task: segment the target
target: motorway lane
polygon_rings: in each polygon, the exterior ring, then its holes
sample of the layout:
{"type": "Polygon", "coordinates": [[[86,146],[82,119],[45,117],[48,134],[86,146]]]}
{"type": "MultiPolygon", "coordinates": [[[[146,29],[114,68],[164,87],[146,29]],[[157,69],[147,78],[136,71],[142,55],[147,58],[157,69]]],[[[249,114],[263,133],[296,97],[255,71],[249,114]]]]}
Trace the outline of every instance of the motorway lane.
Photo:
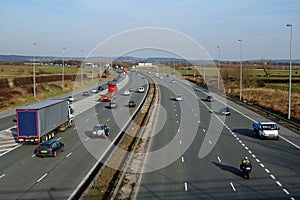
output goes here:
{"type": "MultiPolygon", "coordinates": [[[[39,199],[67,199],[90,169],[96,161],[95,157],[90,153],[82,143],[78,136],[79,135],[87,133],[84,132],[77,134],[78,126],[84,126],[87,131],[91,130],[95,124],[90,124],[86,121],[90,116],[95,115],[94,110],[102,110],[97,116],[99,121],[105,121],[112,116],[111,110],[103,109],[104,104],[100,103],[95,106],[95,108],[91,108],[75,117],[77,121],[81,121],[81,123],[77,123],[75,129],[69,129],[63,133],[59,133],[55,136],[65,143],[65,151],[57,156],[56,158],[40,158],[34,157],[33,152],[35,145],[23,145],[19,148],[16,149],[1,157],[0,170],[0,199],[36,199],[38,194],[39,199]]],[[[98,144],[92,147],[93,151],[100,151],[99,143],[101,143],[101,138],[93,140],[85,135],[88,140],[84,140],[83,143],[98,144]]],[[[119,130],[113,119],[107,122],[111,130],[111,134],[108,138],[112,140],[118,130],[119,130]]],[[[140,94],[135,97],[139,100],[144,94],[140,94]]],[[[142,84],[145,84],[144,79],[142,84]]]]}
{"type": "MultiPolygon", "coordinates": [[[[231,121],[223,130],[221,136],[212,152],[202,159],[199,159],[198,153],[204,137],[209,127],[210,119],[210,115],[212,115],[204,104],[211,108],[211,103],[200,101],[206,97],[206,94],[199,94],[199,104],[201,112],[201,121],[196,138],[190,148],[184,153],[184,172],[179,168],[172,173],[168,170],[143,174],[141,185],[137,197],[149,198],[158,197],[164,192],[168,194],[168,190],[173,193],[162,197],[171,198],[175,196],[182,200],[182,190],[186,188],[181,187],[181,190],[174,194],[175,190],[170,186],[165,185],[161,186],[163,189],[157,190],[151,186],[161,183],[166,172],[169,177],[177,177],[177,174],[182,174],[186,173],[186,180],[188,191],[186,195],[188,199],[201,199],[205,198],[230,199],[250,198],[259,199],[263,198],[270,199],[284,199],[292,197],[299,197],[299,172],[295,171],[299,163],[297,156],[299,159],[299,150],[282,140],[276,141],[260,140],[256,137],[252,143],[245,141],[250,136],[240,135],[231,131],[231,126],[235,127],[240,125],[242,127],[247,127],[253,123],[248,120],[244,119],[238,113],[232,112],[232,116],[226,118],[226,122],[231,121]],[[251,180],[245,180],[240,177],[239,164],[244,155],[249,156],[252,160],[254,167],[251,180]],[[286,162],[281,169],[274,165],[274,171],[270,171],[271,168],[265,168],[270,166],[268,158],[276,163],[278,162],[282,156],[286,162]],[[261,154],[265,155],[265,158],[258,153],[253,153],[257,148],[261,154]],[[285,171],[285,179],[281,175],[281,171],[285,171]],[[291,159],[287,158],[292,154],[291,159]],[[246,126],[241,121],[248,124],[246,126]],[[242,138],[237,141],[237,137],[242,138]],[[259,149],[260,144],[263,148],[259,149]]],[[[181,175],[178,182],[183,185],[181,175]]],[[[170,82],[166,77],[164,85],[170,82]]],[[[172,165],[178,165],[176,160],[172,165]]],[[[150,151],[154,148],[152,144],[150,151]]],[[[168,85],[169,89],[173,85],[168,85]]],[[[154,137],[153,144],[156,142],[154,137]]]]}
{"type": "MultiPolygon", "coordinates": [[[[141,184],[140,183],[137,199],[185,199],[185,193],[183,189],[182,189],[185,178],[185,174],[183,172],[181,160],[177,159],[171,165],[165,164],[167,166],[159,170],[155,170],[153,167],[154,172],[144,173],[141,184]],[[176,172],[176,175],[173,173],[176,172]]],[[[176,109],[179,108],[179,103],[169,99],[173,94],[166,88],[160,85],[161,97],[161,101],[162,107],[160,107],[157,119],[155,135],[153,138],[150,151],[153,152],[158,150],[166,146],[168,142],[174,139],[178,145],[181,139],[175,136],[179,128],[179,124],[173,122],[180,121],[180,110],[176,109]],[[168,116],[165,121],[160,119],[164,119],[166,113],[163,113],[166,109],[168,116]],[[177,111],[176,113],[175,108],[177,111]]],[[[170,156],[170,152],[166,151],[160,151],[160,160],[155,160],[157,159],[148,156],[146,159],[146,165],[149,169],[149,163],[160,162],[164,162],[170,156]]],[[[178,152],[176,153],[181,153],[179,148],[172,149],[178,152]]]]}

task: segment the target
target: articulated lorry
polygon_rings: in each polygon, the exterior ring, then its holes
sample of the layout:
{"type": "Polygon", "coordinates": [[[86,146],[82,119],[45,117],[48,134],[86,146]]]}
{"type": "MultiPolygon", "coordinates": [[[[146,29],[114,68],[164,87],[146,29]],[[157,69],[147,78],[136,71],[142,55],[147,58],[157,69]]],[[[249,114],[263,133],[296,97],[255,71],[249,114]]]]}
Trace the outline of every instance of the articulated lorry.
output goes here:
{"type": "Polygon", "coordinates": [[[46,141],[54,137],[55,133],[60,131],[64,131],[68,128],[72,126],[73,122],[73,110],[69,104],[68,100],[64,99],[65,100],[48,100],[30,105],[19,108],[16,109],[16,118],[17,128],[18,142],[26,142],[37,143],[41,142],[46,141]]]}

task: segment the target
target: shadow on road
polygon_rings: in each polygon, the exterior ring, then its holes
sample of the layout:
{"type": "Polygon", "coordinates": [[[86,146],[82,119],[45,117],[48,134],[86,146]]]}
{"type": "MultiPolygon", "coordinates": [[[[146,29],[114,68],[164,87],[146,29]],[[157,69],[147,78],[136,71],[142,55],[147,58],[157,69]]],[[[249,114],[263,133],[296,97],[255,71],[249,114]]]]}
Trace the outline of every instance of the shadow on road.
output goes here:
{"type": "Polygon", "coordinates": [[[237,168],[227,165],[219,164],[221,163],[211,162],[214,164],[222,170],[230,172],[233,174],[237,175],[238,176],[242,176],[241,171],[237,168]]]}
{"type": "Polygon", "coordinates": [[[255,135],[253,130],[249,129],[234,129],[233,132],[237,133],[237,134],[246,136],[252,138],[257,138],[255,139],[259,138],[255,135]]]}

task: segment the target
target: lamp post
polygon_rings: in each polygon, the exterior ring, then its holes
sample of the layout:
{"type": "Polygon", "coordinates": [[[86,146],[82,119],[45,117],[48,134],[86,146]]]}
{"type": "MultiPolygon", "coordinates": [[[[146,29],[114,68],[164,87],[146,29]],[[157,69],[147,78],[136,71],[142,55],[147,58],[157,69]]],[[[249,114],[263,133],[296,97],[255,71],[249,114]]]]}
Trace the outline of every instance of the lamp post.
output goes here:
{"type": "Polygon", "coordinates": [[[242,74],[242,39],[238,39],[238,40],[240,43],[240,100],[242,100],[242,77],[243,79],[242,74]]]}
{"type": "Polygon", "coordinates": [[[292,24],[287,24],[286,26],[291,28],[290,31],[291,29],[290,34],[290,61],[289,76],[289,87],[288,102],[288,119],[290,119],[291,111],[291,91],[292,83],[291,85],[292,73],[292,24]]]}
{"type": "Polygon", "coordinates": [[[63,60],[62,73],[62,89],[64,92],[64,54],[66,47],[63,47],[63,60]]]}
{"type": "Polygon", "coordinates": [[[219,55],[218,60],[218,73],[217,71],[218,77],[218,90],[219,92],[220,84],[220,46],[217,46],[218,50],[218,57],[219,55]]]}
{"type": "Polygon", "coordinates": [[[33,43],[33,95],[35,99],[36,97],[36,80],[35,65],[35,51],[36,43],[33,43]]]}
{"type": "MultiPolygon", "coordinates": [[[[82,56],[81,69],[81,86],[83,83],[83,58],[82,56]]],[[[81,53],[85,52],[83,51],[85,50],[81,50],[81,53]]]]}

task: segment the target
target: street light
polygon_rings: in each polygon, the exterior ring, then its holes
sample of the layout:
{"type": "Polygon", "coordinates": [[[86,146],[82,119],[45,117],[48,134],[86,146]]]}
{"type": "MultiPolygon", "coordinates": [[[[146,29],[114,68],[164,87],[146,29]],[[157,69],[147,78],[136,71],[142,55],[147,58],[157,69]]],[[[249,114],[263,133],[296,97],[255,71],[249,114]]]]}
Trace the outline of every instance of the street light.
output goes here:
{"type": "Polygon", "coordinates": [[[62,89],[64,92],[64,54],[66,47],[63,47],[63,60],[62,73],[62,89]]]}
{"type": "MultiPolygon", "coordinates": [[[[81,86],[83,83],[83,58],[82,56],[81,69],[81,86]]],[[[81,50],[82,54],[84,51],[85,50],[81,50]]]]}
{"type": "Polygon", "coordinates": [[[219,92],[220,84],[220,46],[217,46],[218,50],[218,56],[219,54],[218,63],[218,90],[219,92]]]}
{"type": "Polygon", "coordinates": [[[238,39],[238,40],[240,43],[240,100],[242,100],[242,39],[238,39]]]}
{"type": "Polygon", "coordinates": [[[35,99],[36,97],[36,80],[35,65],[35,51],[36,43],[33,43],[33,95],[35,99]]]}
{"type": "Polygon", "coordinates": [[[290,70],[289,77],[289,87],[288,102],[288,119],[290,119],[291,111],[291,92],[292,82],[291,84],[292,76],[292,24],[287,24],[286,26],[291,28],[290,35],[290,68],[289,72],[290,70]]]}

